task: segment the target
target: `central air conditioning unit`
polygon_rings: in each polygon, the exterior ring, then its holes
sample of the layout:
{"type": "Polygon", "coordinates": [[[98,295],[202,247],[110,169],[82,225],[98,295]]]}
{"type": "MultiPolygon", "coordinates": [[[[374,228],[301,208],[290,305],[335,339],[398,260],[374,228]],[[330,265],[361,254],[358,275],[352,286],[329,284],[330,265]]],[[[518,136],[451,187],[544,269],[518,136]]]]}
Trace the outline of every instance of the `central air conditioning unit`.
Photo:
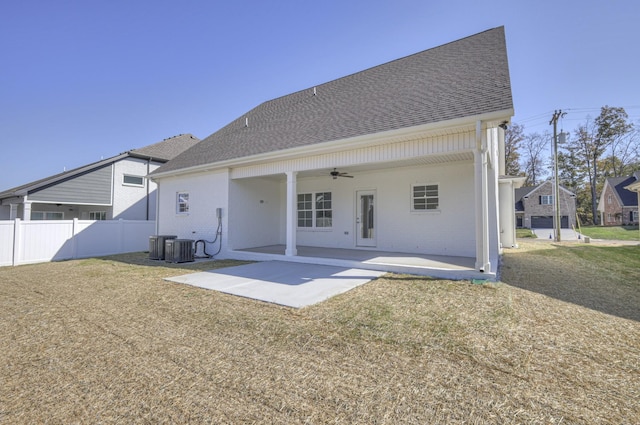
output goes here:
{"type": "Polygon", "coordinates": [[[190,262],[194,261],[194,251],[193,246],[194,240],[188,239],[169,239],[165,241],[165,261],[168,262],[175,263],[190,262]]]}
{"type": "Polygon", "coordinates": [[[175,235],[158,235],[154,236],[150,236],[149,241],[149,259],[154,260],[165,260],[165,241],[171,239],[175,239],[178,237],[175,235]]]}

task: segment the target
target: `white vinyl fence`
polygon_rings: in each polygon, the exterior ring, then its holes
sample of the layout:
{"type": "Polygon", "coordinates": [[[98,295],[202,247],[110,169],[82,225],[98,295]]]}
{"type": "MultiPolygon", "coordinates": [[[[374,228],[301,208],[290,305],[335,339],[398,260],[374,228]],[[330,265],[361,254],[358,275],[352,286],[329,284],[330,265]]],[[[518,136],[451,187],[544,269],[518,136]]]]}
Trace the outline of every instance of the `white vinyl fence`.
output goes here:
{"type": "Polygon", "coordinates": [[[15,265],[99,256],[130,252],[145,251],[149,249],[149,237],[155,233],[155,221],[120,220],[108,221],[79,220],[41,221],[23,221],[19,219],[7,221],[0,221],[0,266],[15,265]]]}

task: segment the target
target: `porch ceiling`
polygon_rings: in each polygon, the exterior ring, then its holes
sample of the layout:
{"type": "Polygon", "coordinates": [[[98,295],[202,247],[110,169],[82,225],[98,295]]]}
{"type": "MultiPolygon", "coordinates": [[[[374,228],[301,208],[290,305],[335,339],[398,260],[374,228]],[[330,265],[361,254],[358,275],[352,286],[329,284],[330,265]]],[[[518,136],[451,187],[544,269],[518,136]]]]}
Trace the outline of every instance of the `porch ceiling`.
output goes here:
{"type": "MultiPolygon", "coordinates": [[[[347,172],[351,175],[357,176],[357,173],[414,166],[430,165],[473,160],[473,151],[463,151],[454,153],[416,157],[400,160],[381,162],[372,162],[361,164],[335,164],[334,167],[303,170],[298,170],[298,178],[313,177],[326,177],[333,168],[337,168],[341,172],[347,172]]],[[[264,176],[277,180],[286,180],[286,175],[281,173],[264,176]]]]}

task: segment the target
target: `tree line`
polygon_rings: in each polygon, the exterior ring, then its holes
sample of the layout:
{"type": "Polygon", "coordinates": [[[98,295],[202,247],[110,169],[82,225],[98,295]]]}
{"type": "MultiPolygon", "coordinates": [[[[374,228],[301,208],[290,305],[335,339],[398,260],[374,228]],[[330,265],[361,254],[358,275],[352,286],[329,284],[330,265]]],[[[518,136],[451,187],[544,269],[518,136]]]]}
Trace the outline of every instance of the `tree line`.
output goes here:
{"type": "MultiPolygon", "coordinates": [[[[626,176],[640,170],[640,126],[632,123],[623,107],[602,106],[596,119],[589,118],[577,127],[573,133],[566,133],[564,138],[558,138],[558,180],[561,185],[576,194],[577,211],[582,224],[599,224],[597,205],[606,178],[626,176]]],[[[513,176],[526,176],[525,186],[535,186],[549,179],[553,179],[553,157],[548,156],[553,140],[553,135],[548,131],[541,133],[526,133],[523,125],[512,123],[505,132],[506,174],[513,176]]]]}

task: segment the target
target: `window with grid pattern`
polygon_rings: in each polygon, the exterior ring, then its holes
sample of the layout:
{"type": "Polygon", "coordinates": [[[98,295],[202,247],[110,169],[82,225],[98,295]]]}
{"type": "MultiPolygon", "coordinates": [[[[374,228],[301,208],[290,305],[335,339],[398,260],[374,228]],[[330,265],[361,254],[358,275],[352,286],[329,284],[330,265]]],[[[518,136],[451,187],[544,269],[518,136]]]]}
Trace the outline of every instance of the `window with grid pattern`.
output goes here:
{"type": "Polygon", "coordinates": [[[332,227],[332,207],[331,192],[321,192],[315,194],[316,220],[316,227],[324,227],[322,228],[332,227]]]}
{"type": "Polygon", "coordinates": [[[316,193],[305,193],[297,195],[297,228],[332,228],[332,196],[331,192],[318,192],[316,193]]]}
{"type": "Polygon", "coordinates": [[[427,185],[412,185],[412,211],[420,211],[439,210],[439,188],[437,184],[431,184],[427,185]]]}
{"type": "Polygon", "coordinates": [[[313,196],[310,192],[306,194],[298,194],[297,197],[298,226],[299,227],[308,228],[313,227],[313,196]]]}

